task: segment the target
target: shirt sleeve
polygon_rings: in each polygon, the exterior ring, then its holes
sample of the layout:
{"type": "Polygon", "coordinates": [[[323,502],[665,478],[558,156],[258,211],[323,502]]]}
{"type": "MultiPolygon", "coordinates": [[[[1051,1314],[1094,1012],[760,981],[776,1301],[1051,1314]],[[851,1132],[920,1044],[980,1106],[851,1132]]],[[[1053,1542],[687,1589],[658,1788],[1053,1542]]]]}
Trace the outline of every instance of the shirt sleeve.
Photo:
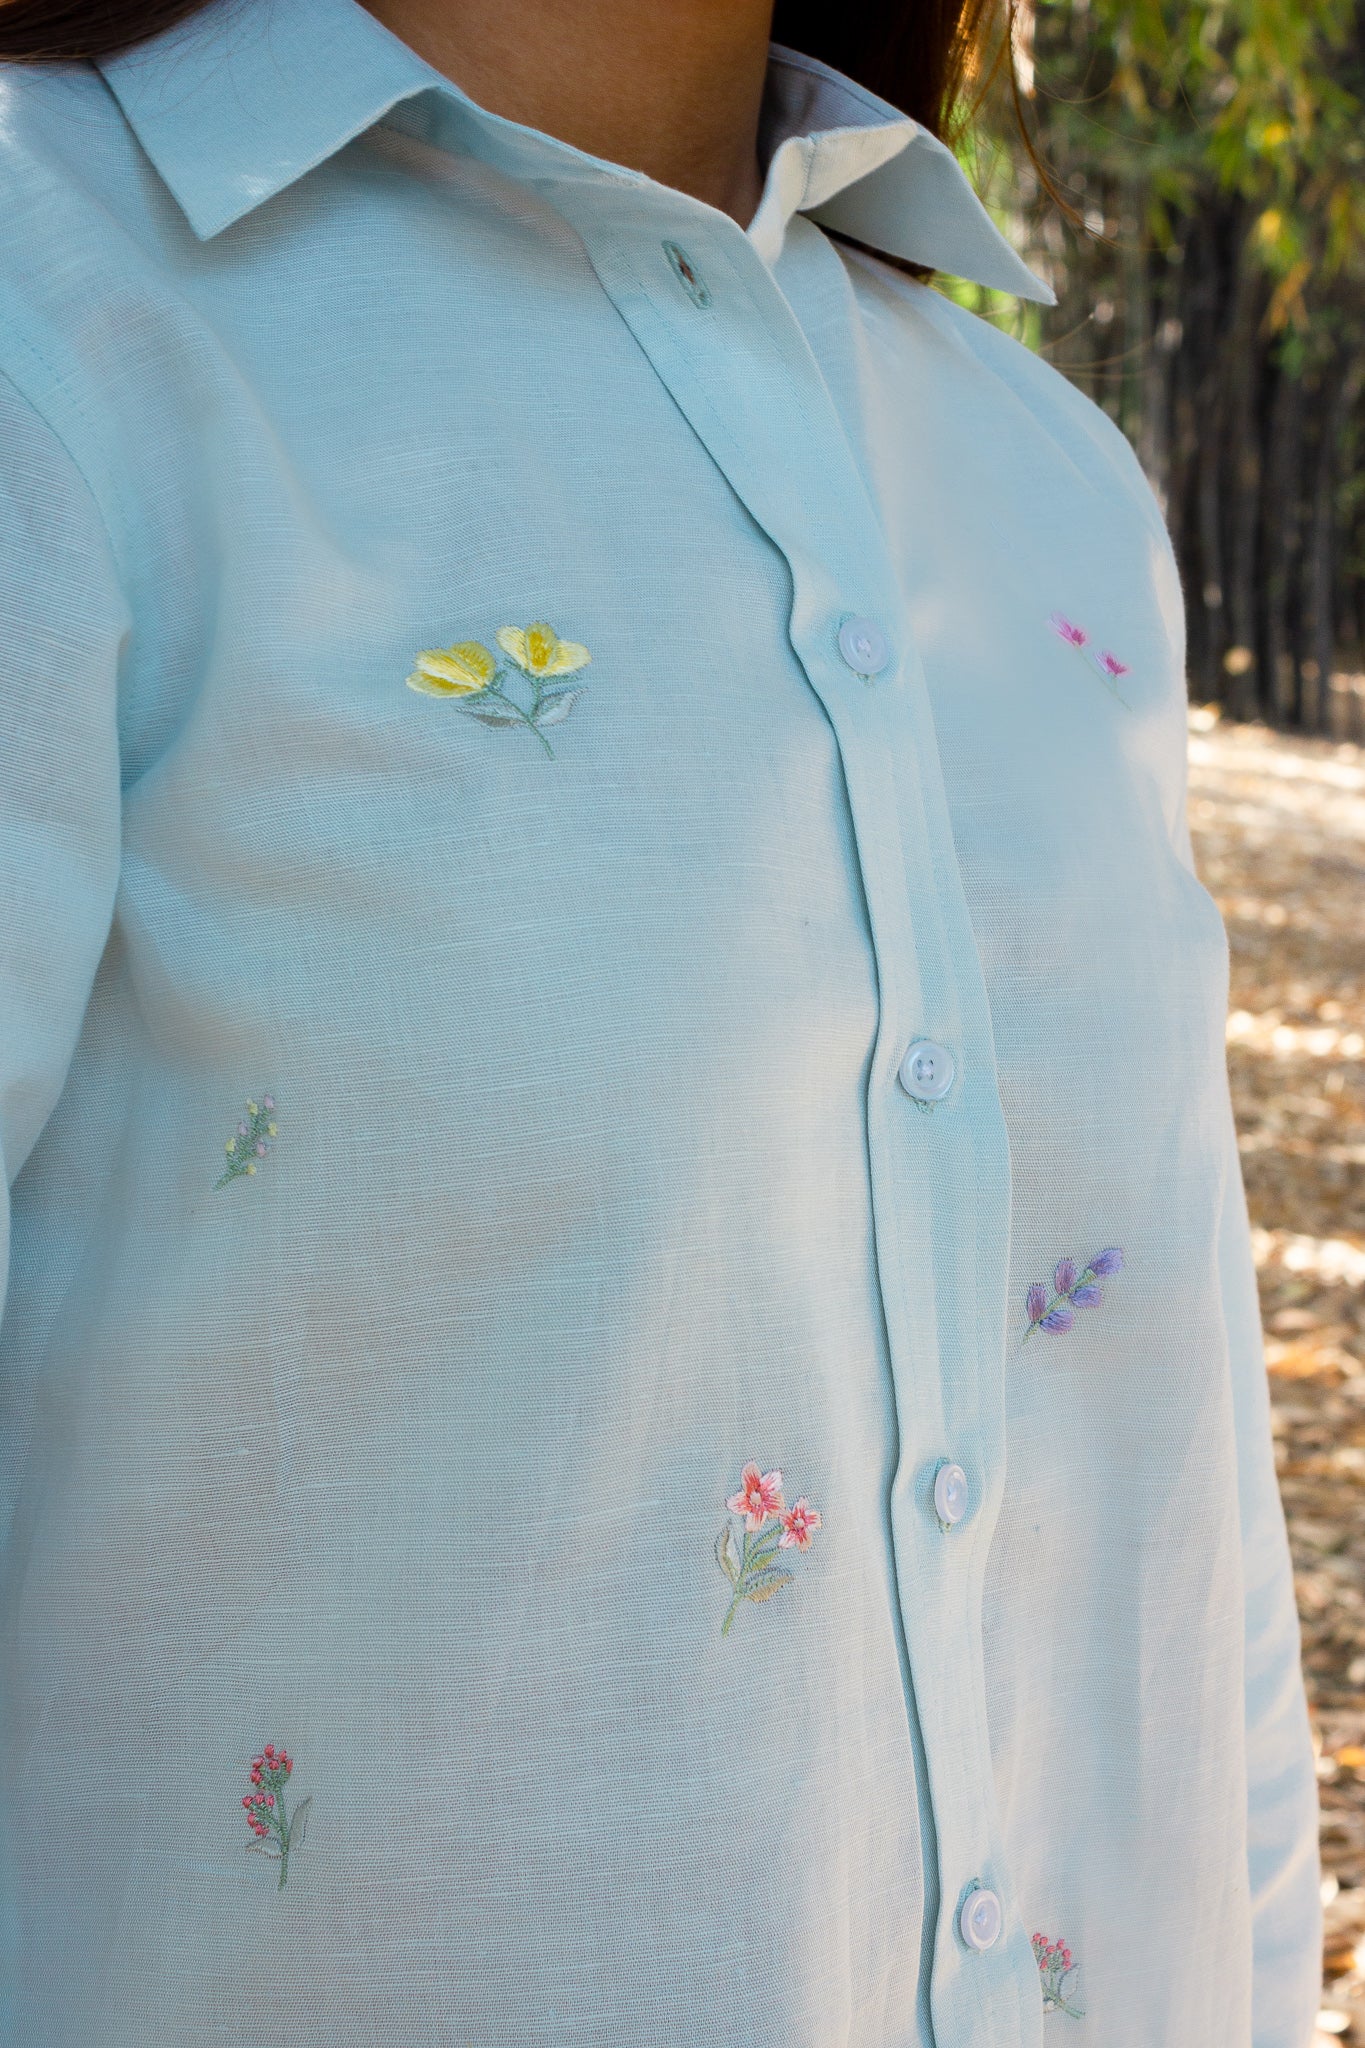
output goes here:
{"type": "Polygon", "coordinates": [[[1230,1104],[1226,1120],[1229,1158],[1220,1249],[1225,1316],[1231,1358],[1237,1437],[1245,1602],[1245,1684],[1248,1779],[1248,1868],[1253,1926],[1253,2048],[1307,2048],[1320,1999],[1322,1934],[1316,1773],[1300,1666],[1300,1639],[1290,1555],[1273,1456],[1269,1395],[1246,1201],[1230,1104]]]}
{"type": "Polygon", "coordinates": [[[0,375],[0,848],[0,1143],[6,1172],[0,1179],[0,1305],[8,1276],[9,1192],[61,1092],[111,921],[119,868],[121,808],[117,705],[118,670],[129,619],[103,520],[81,472],[54,430],[4,376],[0,375]]]}
{"type": "MultiPolygon", "coordinates": [[[[1221,1291],[1232,1378],[1243,1568],[1245,1723],[1248,1785],[1247,1850],[1253,1937],[1252,2048],[1309,2048],[1321,1995],[1322,1935],[1317,1778],[1301,1670],[1301,1642],[1289,1545],[1274,1459],[1269,1393],[1253,1247],[1230,1090],[1223,1097],[1226,1163],[1219,1245],[1221,1291]]],[[[1174,851],[1192,875],[1197,873],[1188,819],[1186,763],[1182,747],[1174,813],[1174,851]]],[[[1172,612],[1183,657],[1183,610],[1173,601],[1172,612]]]]}

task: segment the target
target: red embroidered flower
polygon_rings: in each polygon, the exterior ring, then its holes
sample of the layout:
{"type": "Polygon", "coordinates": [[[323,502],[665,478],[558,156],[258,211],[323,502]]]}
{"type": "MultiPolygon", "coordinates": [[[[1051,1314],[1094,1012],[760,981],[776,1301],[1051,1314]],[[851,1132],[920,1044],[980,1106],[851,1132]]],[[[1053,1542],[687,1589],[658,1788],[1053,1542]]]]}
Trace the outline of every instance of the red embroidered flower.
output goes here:
{"type": "Polygon", "coordinates": [[[820,1513],[810,1507],[806,1498],[802,1497],[786,1510],[782,1516],[783,1532],[779,1540],[779,1547],[785,1548],[796,1547],[804,1550],[809,1547],[812,1533],[822,1526],[820,1513]]]}
{"type": "Polygon", "coordinates": [[[745,1527],[751,1531],[760,1530],[770,1515],[779,1513],[783,1509],[782,1474],[780,1470],[774,1470],[762,1475],[757,1464],[750,1461],[742,1470],[740,1491],[727,1499],[727,1506],[733,1512],[745,1515],[745,1527]]]}
{"type": "Polygon", "coordinates": [[[1084,2016],[1066,1982],[1076,1968],[1070,1947],[1060,1938],[1051,1940],[1040,1931],[1032,1935],[1032,1946],[1041,1979],[1044,2012],[1061,2011],[1076,2019],[1084,2016]]]}

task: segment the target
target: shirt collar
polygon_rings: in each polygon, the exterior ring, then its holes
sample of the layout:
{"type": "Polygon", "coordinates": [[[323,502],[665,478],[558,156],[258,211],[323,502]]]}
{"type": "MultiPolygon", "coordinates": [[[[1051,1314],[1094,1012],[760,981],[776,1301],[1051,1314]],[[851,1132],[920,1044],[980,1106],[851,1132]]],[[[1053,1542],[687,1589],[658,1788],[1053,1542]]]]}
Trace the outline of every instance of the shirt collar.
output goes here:
{"type": "MultiPolygon", "coordinates": [[[[99,62],[99,69],[146,153],[201,240],[208,240],[302,177],[403,104],[433,94],[460,109],[464,135],[482,134],[492,156],[511,167],[534,152],[552,152],[559,176],[646,180],[484,110],[385,28],[356,0],[211,0],[207,7],[153,39],[99,62]]],[[[947,146],[881,100],[817,61],[773,45],[763,136],[768,162],[763,201],[748,233],[769,261],[779,252],[788,219],[798,211],[877,250],[1025,298],[1052,303],[1052,295],[999,233],[947,146]]]]}

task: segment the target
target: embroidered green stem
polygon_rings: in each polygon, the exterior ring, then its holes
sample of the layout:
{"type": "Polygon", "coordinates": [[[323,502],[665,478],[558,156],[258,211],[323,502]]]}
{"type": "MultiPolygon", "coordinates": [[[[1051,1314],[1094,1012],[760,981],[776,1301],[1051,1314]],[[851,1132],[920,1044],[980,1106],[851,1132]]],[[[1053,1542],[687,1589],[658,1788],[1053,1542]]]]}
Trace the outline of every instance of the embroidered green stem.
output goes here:
{"type": "MultiPolygon", "coordinates": [[[[769,1596],[791,1580],[790,1572],[775,1572],[771,1580],[760,1576],[773,1567],[781,1537],[781,1523],[774,1523],[770,1529],[761,1533],[746,1531],[736,1572],[733,1579],[733,1596],[721,1629],[722,1636],[727,1635],[738,1607],[743,1600],[769,1596]]],[[[718,1553],[723,1569],[730,1570],[725,1561],[730,1554],[728,1525],[722,1536],[718,1553]]]]}
{"type": "MultiPolygon", "coordinates": [[[[518,720],[529,727],[549,756],[553,759],[553,749],[536,722],[539,714],[542,688],[538,680],[533,678],[534,698],[532,709],[529,713],[499,686],[508,670],[499,667],[493,680],[481,694],[480,702],[492,697],[518,720]]],[[[467,708],[477,716],[477,705],[471,704],[467,708]]]]}

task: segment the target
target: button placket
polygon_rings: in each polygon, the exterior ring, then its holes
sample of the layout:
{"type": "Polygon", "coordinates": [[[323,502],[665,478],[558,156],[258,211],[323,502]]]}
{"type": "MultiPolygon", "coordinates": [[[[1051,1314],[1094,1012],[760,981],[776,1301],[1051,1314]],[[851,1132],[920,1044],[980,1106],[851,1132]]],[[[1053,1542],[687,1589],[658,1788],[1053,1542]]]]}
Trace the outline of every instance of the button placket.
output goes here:
{"type": "Polygon", "coordinates": [[[675,280],[654,286],[662,267],[642,250],[641,222],[617,199],[575,219],[600,278],[674,399],[753,518],[786,558],[793,583],[790,640],[831,723],[840,752],[857,863],[877,967],[879,1024],[867,1100],[867,1139],[879,1278],[901,1448],[890,1501],[896,1582],[914,1696],[909,1719],[922,1735],[933,1821],[925,1851],[937,1850],[938,1923],[932,1999],[936,2034],[950,2048],[986,2033],[1003,2041],[1030,2039],[1037,1990],[1030,1949],[1009,1939],[1013,1966],[965,1988],[953,1963],[964,1877],[1002,1864],[986,1714],[980,1614],[984,1545],[925,1547],[921,1473],[943,1443],[972,1444],[979,1491],[972,1507],[984,1536],[998,1507],[1003,1419],[1002,1295],[1009,1212],[1008,1144],[993,1075],[994,1056],[985,987],[957,864],[927,693],[915,654],[904,599],[867,483],[791,305],[741,231],[707,221],[685,231],[692,261],[699,257],[713,294],[706,322],[695,320],[675,280]],[[960,1051],[934,1050],[978,1072],[970,1119],[954,1118],[932,1134],[910,1125],[891,1087],[917,1022],[942,1017],[960,1051]],[[890,621],[899,643],[895,673],[874,689],[850,691],[848,658],[832,663],[831,621],[890,621]]]}

